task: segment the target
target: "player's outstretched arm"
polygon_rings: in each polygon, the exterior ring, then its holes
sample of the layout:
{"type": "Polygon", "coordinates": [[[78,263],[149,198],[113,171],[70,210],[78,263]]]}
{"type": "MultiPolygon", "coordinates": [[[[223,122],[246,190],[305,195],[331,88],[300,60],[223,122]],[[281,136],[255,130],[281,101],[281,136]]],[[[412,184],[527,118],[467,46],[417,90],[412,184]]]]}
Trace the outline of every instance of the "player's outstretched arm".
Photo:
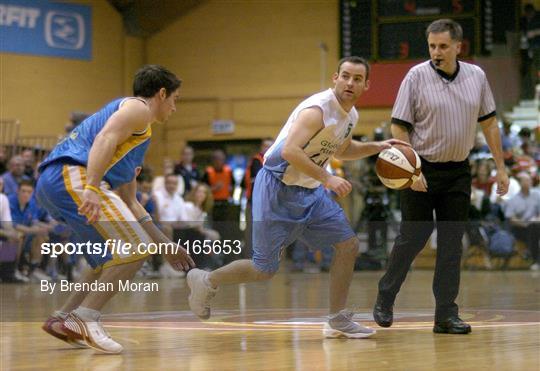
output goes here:
{"type": "Polygon", "coordinates": [[[100,197],[97,191],[99,189],[100,183],[105,173],[110,166],[117,146],[124,142],[135,132],[144,130],[151,121],[151,115],[149,109],[144,103],[137,100],[128,100],[119,110],[112,115],[95,139],[90,150],[87,168],[87,185],[82,197],[82,204],[79,209],[79,213],[87,216],[88,222],[91,223],[98,220],[100,211],[100,197]]]}
{"type": "MultiPolygon", "coordinates": [[[[118,188],[118,194],[126,204],[151,238],[157,244],[163,243],[167,244],[172,242],[159,229],[155,224],[150,216],[136,198],[136,179],[133,179],[131,182],[123,185],[118,188]]],[[[170,264],[177,270],[188,270],[195,267],[195,264],[191,257],[187,254],[186,250],[179,245],[175,251],[167,251],[165,257],[170,264]]]]}
{"type": "Polygon", "coordinates": [[[398,139],[392,139],[384,141],[374,142],[362,142],[350,139],[344,143],[338,150],[335,155],[335,157],[341,160],[355,160],[371,156],[391,147],[393,145],[399,144],[409,146],[409,143],[398,139]]]}

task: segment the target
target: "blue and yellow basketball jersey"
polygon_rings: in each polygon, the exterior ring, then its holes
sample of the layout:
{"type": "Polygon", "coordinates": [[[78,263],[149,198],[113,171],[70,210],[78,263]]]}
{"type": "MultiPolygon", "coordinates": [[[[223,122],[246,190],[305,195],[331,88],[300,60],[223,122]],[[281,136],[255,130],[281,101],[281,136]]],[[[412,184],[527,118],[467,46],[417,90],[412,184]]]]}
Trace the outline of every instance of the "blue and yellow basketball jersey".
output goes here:
{"type": "MultiPolygon", "coordinates": [[[[40,172],[51,163],[78,164],[86,167],[88,163],[88,159],[90,150],[95,138],[102,129],[108,120],[120,107],[126,99],[138,99],[136,98],[120,98],[111,102],[94,114],[86,119],[79,125],[65,138],[59,142],[47,158],[43,161],[39,167],[40,172]]],[[[128,183],[134,179],[136,167],[141,166],[147,149],[150,142],[151,132],[151,128],[149,124],[143,132],[135,133],[127,140],[118,146],[114,155],[104,175],[103,179],[114,189],[123,184],[128,183]]]]}

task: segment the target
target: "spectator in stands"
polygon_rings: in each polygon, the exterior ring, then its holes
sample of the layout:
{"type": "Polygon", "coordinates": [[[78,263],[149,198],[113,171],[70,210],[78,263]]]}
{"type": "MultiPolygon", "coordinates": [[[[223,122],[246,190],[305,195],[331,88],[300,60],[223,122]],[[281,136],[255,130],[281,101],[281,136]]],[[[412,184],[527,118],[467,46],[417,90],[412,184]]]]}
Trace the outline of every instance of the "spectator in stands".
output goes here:
{"type": "Polygon", "coordinates": [[[24,174],[24,161],[22,157],[18,155],[11,157],[8,163],[8,172],[4,173],[3,177],[4,181],[4,193],[8,196],[12,195],[17,193],[19,183],[23,180],[32,180],[24,174]]]}
{"type": "Polygon", "coordinates": [[[20,274],[20,273],[16,268],[17,251],[20,241],[18,232],[13,227],[9,201],[7,197],[3,192],[4,181],[0,176],[0,278],[2,282],[29,282],[28,278],[20,274]]]}
{"type": "MultiPolygon", "coordinates": [[[[184,219],[184,226],[197,232],[200,236],[200,240],[205,240],[214,241],[220,239],[220,234],[215,230],[209,228],[205,225],[209,213],[211,213],[213,206],[213,200],[212,193],[209,187],[203,183],[199,183],[186,195],[185,199],[183,215],[184,219]]],[[[206,268],[215,269],[221,266],[222,262],[219,255],[211,254],[201,254],[193,257],[198,267],[202,269],[206,268]]]]}
{"type": "Polygon", "coordinates": [[[186,144],[182,151],[180,162],[175,165],[174,170],[174,174],[182,176],[184,183],[184,195],[191,191],[191,190],[200,180],[200,174],[197,168],[196,164],[193,163],[194,155],[194,151],[192,147],[186,144]]]}
{"type": "Polygon", "coordinates": [[[213,197],[210,189],[205,183],[199,183],[186,195],[185,199],[183,216],[186,226],[197,228],[209,238],[214,240],[219,238],[219,234],[215,231],[205,227],[204,224],[207,219],[208,214],[211,213],[213,206],[213,197]]]}
{"type": "Polygon", "coordinates": [[[34,180],[36,179],[36,160],[35,156],[34,151],[33,149],[28,148],[24,150],[23,150],[21,154],[22,159],[23,157],[24,167],[24,175],[25,175],[31,179],[34,180]]]}
{"type": "MultiPolygon", "coordinates": [[[[22,180],[19,184],[17,192],[8,196],[10,207],[10,211],[15,229],[23,235],[23,242],[19,252],[27,253],[30,255],[28,276],[37,280],[48,280],[50,277],[45,274],[39,267],[42,260],[40,245],[47,237],[50,229],[46,224],[47,217],[38,207],[34,197],[33,199],[34,183],[30,180],[22,180]]],[[[19,266],[19,268],[25,268],[25,256],[19,266]]]]}
{"type": "MultiPolygon", "coordinates": [[[[163,175],[154,177],[152,185],[152,190],[154,194],[158,191],[163,191],[165,188],[165,177],[171,174],[174,174],[174,162],[170,158],[166,157],[163,160],[163,175]]],[[[182,176],[177,175],[177,189],[174,191],[181,197],[183,197],[185,186],[182,176]]]]}
{"type": "Polygon", "coordinates": [[[519,174],[520,192],[508,200],[506,207],[505,214],[510,223],[512,231],[516,238],[525,242],[533,260],[533,264],[530,269],[536,270],[540,270],[539,242],[540,244],[540,191],[532,188],[532,180],[530,174],[523,172],[519,174]]]}
{"type": "Polygon", "coordinates": [[[145,209],[156,223],[159,223],[159,214],[157,210],[157,203],[153,194],[152,193],[152,178],[149,176],[139,176],[137,179],[138,191],[137,189],[136,197],[139,202],[145,209]]]}
{"type": "Polygon", "coordinates": [[[477,163],[475,176],[473,177],[472,184],[475,189],[482,190],[486,196],[491,195],[493,185],[496,183],[496,178],[491,175],[491,170],[489,164],[486,160],[479,160],[477,163]]]}
{"type": "MultiPolygon", "coordinates": [[[[164,177],[164,189],[158,190],[153,193],[156,201],[159,215],[160,226],[164,234],[172,241],[174,233],[174,229],[182,226],[181,221],[185,220],[184,212],[184,201],[177,191],[178,187],[178,176],[170,173],[164,177]]],[[[180,272],[173,269],[168,262],[165,261],[160,268],[160,273],[165,277],[183,277],[185,272],[180,272]]]]}
{"type": "Polygon", "coordinates": [[[512,124],[508,119],[503,119],[503,129],[501,133],[501,142],[503,150],[503,154],[506,166],[511,166],[513,163],[513,149],[519,147],[520,141],[518,135],[511,130],[512,124]]]}
{"type": "Polygon", "coordinates": [[[233,173],[231,168],[225,163],[226,156],[223,150],[215,150],[212,155],[212,165],[208,166],[203,177],[202,181],[210,186],[214,201],[214,207],[212,213],[213,226],[220,234],[224,238],[228,237],[227,230],[229,229],[223,222],[228,221],[228,217],[230,201],[234,184],[233,173]]]}

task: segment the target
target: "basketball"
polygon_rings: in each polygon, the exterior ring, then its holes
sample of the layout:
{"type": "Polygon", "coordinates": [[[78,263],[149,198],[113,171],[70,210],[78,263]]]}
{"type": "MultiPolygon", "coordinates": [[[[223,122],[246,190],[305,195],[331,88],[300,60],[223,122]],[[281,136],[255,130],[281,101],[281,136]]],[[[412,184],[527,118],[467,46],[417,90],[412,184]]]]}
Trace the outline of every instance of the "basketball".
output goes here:
{"type": "Polygon", "coordinates": [[[386,187],[399,190],[408,188],[416,181],[421,173],[421,160],[417,153],[410,147],[402,145],[395,145],[380,152],[376,164],[376,171],[377,175],[381,181],[386,187]]]}

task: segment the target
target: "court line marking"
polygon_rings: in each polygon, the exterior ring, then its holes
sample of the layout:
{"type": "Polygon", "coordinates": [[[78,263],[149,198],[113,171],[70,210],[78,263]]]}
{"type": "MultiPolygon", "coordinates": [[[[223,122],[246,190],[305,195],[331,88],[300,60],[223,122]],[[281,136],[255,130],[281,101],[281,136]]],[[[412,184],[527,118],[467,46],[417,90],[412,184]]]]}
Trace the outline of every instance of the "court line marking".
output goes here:
{"type": "MultiPolygon", "coordinates": [[[[221,324],[225,327],[160,327],[152,326],[130,325],[115,325],[107,324],[103,327],[113,328],[134,329],[170,330],[188,330],[211,331],[280,331],[289,330],[312,331],[320,331],[323,327],[321,322],[321,325],[316,327],[306,326],[282,326],[246,324],[221,324]]],[[[505,323],[481,325],[473,322],[469,322],[473,328],[498,328],[505,327],[528,326],[540,326],[540,322],[520,323],[505,323]]],[[[432,325],[431,321],[429,326],[413,326],[409,327],[405,326],[401,326],[389,328],[376,328],[377,331],[412,330],[419,330],[430,329],[432,325]]]]}

